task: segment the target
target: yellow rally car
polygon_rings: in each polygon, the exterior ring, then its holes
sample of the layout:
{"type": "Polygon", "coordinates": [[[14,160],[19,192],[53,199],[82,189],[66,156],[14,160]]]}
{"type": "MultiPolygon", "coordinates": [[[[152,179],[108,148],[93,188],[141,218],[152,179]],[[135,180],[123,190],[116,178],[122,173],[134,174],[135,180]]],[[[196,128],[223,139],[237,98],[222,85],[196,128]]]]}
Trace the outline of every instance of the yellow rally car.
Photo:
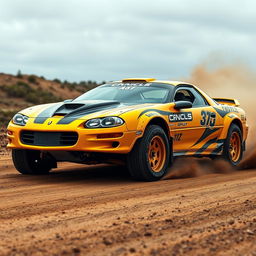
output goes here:
{"type": "Polygon", "coordinates": [[[126,162],[130,173],[133,179],[151,181],[161,179],[166,173],[168,168],[172,165],[173,157],[180,156],[204,156],[213,157],[220,156],[229,161],[235,167],[242,158],[248,131],[245,113],[239,106],[237,100],[227,99],[215,99],[211,98],[195,86],[189,83],[173,81],[161,81],[150,78],[133,78],[107,83],[87,92],[75,99],[57,103],[34,106],[21,111],[13,117],[9,124],[7,133],[9,141],[8,147],[12,149],[12,157],[16,169],[23,174],[44,174],[57,167],[57,162],[66,161],[88,164],[126,162]]]}

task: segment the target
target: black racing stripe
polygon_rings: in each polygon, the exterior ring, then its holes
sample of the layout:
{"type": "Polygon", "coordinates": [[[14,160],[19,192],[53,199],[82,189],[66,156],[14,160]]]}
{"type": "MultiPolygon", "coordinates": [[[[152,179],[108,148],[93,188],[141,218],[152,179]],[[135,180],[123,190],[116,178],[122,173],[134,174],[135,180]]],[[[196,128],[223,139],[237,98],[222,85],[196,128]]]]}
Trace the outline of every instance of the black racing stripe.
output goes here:
{"type": "Polygon", "coordinates": [[[210,145],[217,142],[217,137],[216,137],[212,139],[211,139],[204,144],[195,154],[197,154],[201,153],[207,149],[210,145]]]}
{"type": "Polygon", "coordinates": [[[223,140],[218,140],[217,142],[218,144],[216,148],[216,149],[213,150],[211,154],[214,154],[215,155],[220,153],[223,149],[224,141],[226,140],[221,139],[223,140]]]}
{"type": "Polygon", "coordinates": [[[44,110],[35,118],[34,123],[41,124],[42,124],[50,117],[52,117],[56,110],[62,105],[63,105],[63,101],[62,103],[58,103],[53,105],[54,106],[51,106],[44,110]]]}
{"type": "Polygon", "coordinates": [[[117,103],[108,104],[104,104],[91,106],[87,106],[87,108],[83,107],[79,109],[68,114],[59,121],[58,122],[57,124],[69,124],[74,121],[86,115],[94,113],[100,111],[111,109],[119,107],[120,103],[116,102],[117,103]]]}
{"type": "Polygon", "coordinates": [[[148,112],[150,112],[154,111],[160,114],[165,115],[170,115],[171,112],[164,111],[156,109],[149,109],[142,111],[138,117],[139,118],[144,114],[148,112]]]}
{"type": "MultiPolygon", "coordinates": [[[[217,141],[217,136],[216,138],[210,140],[204,144],[205,145],[193,154],[195,155],[199,155],[212,144],[214,143],[218,143],[217,147],[215,147],[217,148],[213,150],[211,154],[215,154],[215,155],[221,152],[223,148],[223,144],[225,140],[222,139],[218,140],[217,141]]],[[[190,151],[180,151],[178,152],[174,152],[174,156],[183,156],[187,153],[192,152],[190,151]]],[[[190,156],[192,155],[187,155],[190,156]]]]}
{"type": "Polygon", "coordinates": [[[214,108],[217,112],[222,118],[226,116],[229,112],[222,110],[218,108],[214,107],[214,108]]]}
{"type": "Polygon", "coordinates": [[[208,137],[209,136],[221,128],[216,128],[210,129],[212,128],[206,128],[204,132],[200,138],[198,140],[193,146],[197,145],[198,144],[208,137]]]}

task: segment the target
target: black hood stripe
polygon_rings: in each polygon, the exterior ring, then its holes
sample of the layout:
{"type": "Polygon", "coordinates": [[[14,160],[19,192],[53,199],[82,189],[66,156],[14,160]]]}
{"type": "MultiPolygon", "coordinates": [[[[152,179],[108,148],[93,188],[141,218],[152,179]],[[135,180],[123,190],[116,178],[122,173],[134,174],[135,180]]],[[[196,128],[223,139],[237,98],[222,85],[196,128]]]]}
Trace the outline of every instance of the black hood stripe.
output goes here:
{"type": "MultiPolygon", "coordinates": [[[[119,102],[115,101],[113,102],[103,102],[86,105],[85,104],[80,107],[76,109],[72,109],[56,124],[68,124],[86,115],[96,112],[109,109],[117,108],[120,104],[119,102]]],[[[58,114],[57,112],[62,108],[65,108],[65,103],[62,102],[54,105],[42,111],[35,119],[34,123],[41,124],[43,124],[48,118],[53,117],[55,113],[58,114]]]]}
{"type": "Polygon", "coordinates": [[[120,105],[115,104],[113,105],[108,105],[104,107],[98,107],[90,108],[86,110],[80,111],[82,112],[71,113],[67,115],[58,122],[57,124],[69,124],[74,121],[86,115],[88,115],[97,112],[110,109],[116,108],[120,105]]]}
{"type": "Polygon", "coordinates": [[[54,104],[54,105],[47,108],[40,113],[35,119],[34,123],[41,124],[43,124],[48,118],[53,116],[56,110],[62,105],[64,104],[62,103],[56,103],[58,104],[54,104]]]}
{"type": "Polygon", "coordinates": [[[119,106],[120,106],[120,102],[114,101],[112,102],[104,102],[88,105],[83,106],[73,111],[68,114],[57,123],[58,124],[69,124],[74,121],[86,115],[100,111],[105,110],[116,108],[119,106]]]}

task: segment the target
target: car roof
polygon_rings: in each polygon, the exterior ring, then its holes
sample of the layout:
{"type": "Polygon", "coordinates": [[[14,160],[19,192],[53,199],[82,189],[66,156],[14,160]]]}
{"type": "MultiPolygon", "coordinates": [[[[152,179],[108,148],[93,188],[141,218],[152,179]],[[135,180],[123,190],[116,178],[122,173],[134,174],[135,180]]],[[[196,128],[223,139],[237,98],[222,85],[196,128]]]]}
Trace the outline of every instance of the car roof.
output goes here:
{"type": "Polygon", "coordinates": [[[162,80],[158,80],[154,78],[125,78],[119,81],[113,81],[116,82],[132,82],[130,83],[137,82],[141,82],[141,83],[145,82],[162,83],[169,84],[175,86],[182,84],[183,85],[190,85],[195,86],[192,84],[187,82],[181,81],[162,80]]]}

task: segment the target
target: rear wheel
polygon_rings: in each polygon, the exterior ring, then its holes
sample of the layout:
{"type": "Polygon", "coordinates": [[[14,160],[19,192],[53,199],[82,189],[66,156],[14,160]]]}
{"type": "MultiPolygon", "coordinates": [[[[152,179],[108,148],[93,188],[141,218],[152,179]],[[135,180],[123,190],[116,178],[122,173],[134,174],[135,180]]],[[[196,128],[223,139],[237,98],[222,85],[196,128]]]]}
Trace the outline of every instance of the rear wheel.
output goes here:
{"type": "Polygon", "coordinates": [[[44,156],[43,156],[41,152],[36,150],[12,149],[12,157],[15,168],[21,173],[24,174],[38,175],[39,174],[48,174],[54,165],[54,161],[51,159],[44,156]]]}
{"type": "Polygon", "coordinates": [[[227,160],[233,166],[237,166],[240,162],[242,158],[243,154],[242,135],[242,133],[240,129],[237,125],[233,124],[232,124],[229,129],[227,137],[224,144],[223,153],[223,158],[227,160]]]}
{"type": "Polygon", "coordinates": [[[167,172],[171,157],[171,148],[167,136],[162,128],[156,125],[150,125],[146,130],[143,137],[137,141],[133,149],[128,156],[128,168],[131,175],[134,179],[138,180],[151,181],[155,181],[161,179],[167,172]]]}

